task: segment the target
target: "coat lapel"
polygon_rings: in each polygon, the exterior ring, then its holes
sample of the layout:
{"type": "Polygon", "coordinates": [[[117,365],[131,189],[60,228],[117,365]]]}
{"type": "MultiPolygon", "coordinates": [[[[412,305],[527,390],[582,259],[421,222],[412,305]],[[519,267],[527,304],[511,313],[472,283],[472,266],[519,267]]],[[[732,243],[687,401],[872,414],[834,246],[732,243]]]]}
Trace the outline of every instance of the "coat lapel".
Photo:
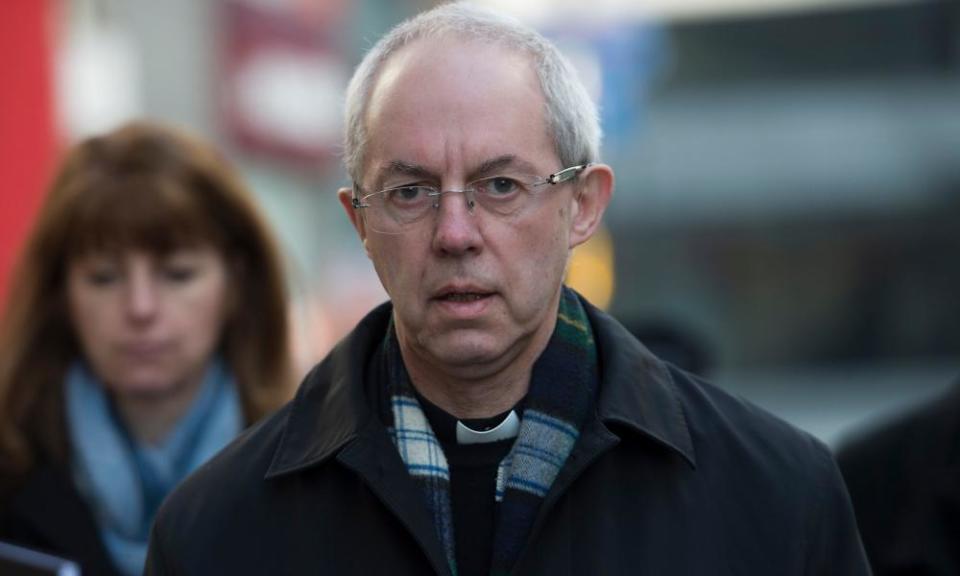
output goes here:
{"type": "Polygon", "coordinates": [[[293,402],[282,437],[266,475],[267,480],[309,469],[331,458],[357,474],[367,486],[400,521],[417,541],[438,575],[448,575],[450,571],[422,494],[408,473],[395,447],[391,442],[365,390],[367,360],[370,352],[383,338],[391,311],[387,303],[375,309],[328,356],[306,379],[293,402]]]}
{"type": "Polygon", "coordinates": [[[566,463],[559,473],[546,497],[516,566],[522,566],[524,556],[538,536],[553,507],[573,483],[600,457],[621,442],[621,436],[609,430],[611,425],[650,441],[662,449],[674,452],[685,460],[691,467],[695,467],[695,454],[680,401],[676,396],[671,379],[661,361],[634,339],[619,323],[581,299],[590,319],[596,339],[601,370],[601,383],[595,409],[588,414],[579,439],[566,463]]]}
{"type": "Polygon", "coordinates": [[[421,491],[410,476],[397,451],[378,421],[371,421],[356,440],[347,445],[337,456],[337,460],[360,476],[369,488],[401,522],[413,536],[438,575],[449,575],[450,571],[443,548],[433,524],[433,520],[421,491]]]}

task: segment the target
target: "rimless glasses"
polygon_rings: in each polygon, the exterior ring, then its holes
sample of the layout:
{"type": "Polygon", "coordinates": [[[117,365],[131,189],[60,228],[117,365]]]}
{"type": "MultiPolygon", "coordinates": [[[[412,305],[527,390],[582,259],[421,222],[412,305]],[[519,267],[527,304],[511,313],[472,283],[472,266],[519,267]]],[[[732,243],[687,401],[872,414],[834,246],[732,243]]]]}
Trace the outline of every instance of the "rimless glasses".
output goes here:
{"type": "Polygon", "coordinates": [[[469,183],[465,188],[458,190],[441,190],[437,187],[425,185],[407,185],[387,188],[374,193],[365,193],[355,184],[355,195],[352,199],[352,207],[357,210],[363,209],[366,223],[372,229],[383,234],[400,234],[412,228],[439,209],[441,197],[446,194],[461,193],[465,195],[467,209],[473,214],[477,204],[485,212],[498,217],[508,217],[520,213],[541,190],[575,179],[590,164],[582,164],[563,169],[545,177],[518,175],[500,175],[482,178],[469,183]]]}

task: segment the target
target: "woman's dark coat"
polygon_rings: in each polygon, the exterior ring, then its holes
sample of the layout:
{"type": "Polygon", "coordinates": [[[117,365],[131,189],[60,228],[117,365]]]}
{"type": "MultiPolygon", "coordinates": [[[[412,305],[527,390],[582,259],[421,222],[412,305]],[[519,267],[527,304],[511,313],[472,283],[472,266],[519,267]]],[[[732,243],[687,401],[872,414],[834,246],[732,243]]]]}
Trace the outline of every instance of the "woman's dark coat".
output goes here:
{"type": "Polygon", "coordinates": [[[72,560],[78,563],[84,576],[119,576],[100,537],[100,533],[92,512],[77,490],[68,471],[63,468],[50,465],[43,465],[36,468],[3,496],[0,502],[0,540],[72,560]]]}

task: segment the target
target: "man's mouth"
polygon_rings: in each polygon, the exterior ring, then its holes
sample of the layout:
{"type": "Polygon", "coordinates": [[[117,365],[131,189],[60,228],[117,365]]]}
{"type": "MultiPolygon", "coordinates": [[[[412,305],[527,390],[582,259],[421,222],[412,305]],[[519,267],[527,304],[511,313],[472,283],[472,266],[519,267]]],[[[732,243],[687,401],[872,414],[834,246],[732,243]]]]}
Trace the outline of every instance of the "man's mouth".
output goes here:
{"type": "Polygon", "coordinates": [[[478,301],[491,295],[489,293],[469,292],[449,292],[439,296],[438,299],[443,301],[458,302],[469,302],[478,301]]]}
{"type": "Polygon", "coordinates": [[[451,284],[441,288],[436,293],[433,299],[434,304],[438,307],[438,312],[447,320],[473,321],[486,314],[498,292],[488,290],[484,287],[464,283],[459,285],[451,284]]]}

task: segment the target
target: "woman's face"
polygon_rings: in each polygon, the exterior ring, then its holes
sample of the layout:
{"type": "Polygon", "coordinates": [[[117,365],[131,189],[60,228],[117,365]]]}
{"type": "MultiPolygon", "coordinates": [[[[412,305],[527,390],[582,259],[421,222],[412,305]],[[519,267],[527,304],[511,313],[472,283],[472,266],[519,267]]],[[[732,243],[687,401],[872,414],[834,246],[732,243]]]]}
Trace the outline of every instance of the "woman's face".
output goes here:
{"type": "Polygon", "coordinates": [[[199,385],[211,355],[216,352],[229,307],[227,295],[228,272],[225,260],[219,251],[211,247],[177,249],[163,257],[134,249],[117,253],[95,252],[76,258],[68,264],[67,287],[70,318],[89,366],[110,391],[119,395],[165,396],[199,385]]]}

